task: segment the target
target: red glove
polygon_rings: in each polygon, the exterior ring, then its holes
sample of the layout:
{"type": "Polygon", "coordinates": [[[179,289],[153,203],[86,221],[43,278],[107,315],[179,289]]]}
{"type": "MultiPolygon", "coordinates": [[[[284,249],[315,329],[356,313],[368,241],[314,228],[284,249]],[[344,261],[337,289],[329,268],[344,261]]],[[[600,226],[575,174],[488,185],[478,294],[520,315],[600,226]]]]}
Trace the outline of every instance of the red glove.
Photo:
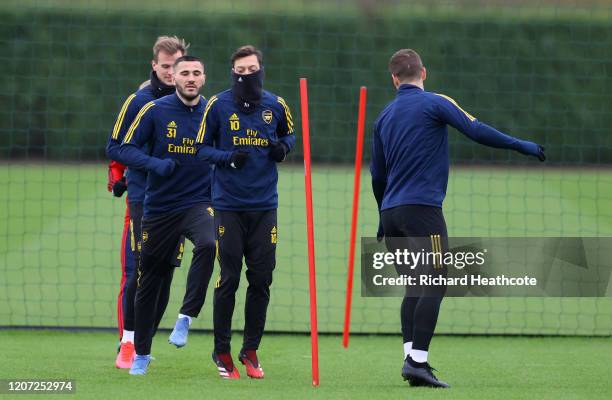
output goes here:
{"type": "Polygon", "coordinates": [[[122,164],[115,161],[110,161],[108,169],[108,175],[107,190],[112,193],[113,186],[115,183],[123,178],[126,167],[122,164]]]}

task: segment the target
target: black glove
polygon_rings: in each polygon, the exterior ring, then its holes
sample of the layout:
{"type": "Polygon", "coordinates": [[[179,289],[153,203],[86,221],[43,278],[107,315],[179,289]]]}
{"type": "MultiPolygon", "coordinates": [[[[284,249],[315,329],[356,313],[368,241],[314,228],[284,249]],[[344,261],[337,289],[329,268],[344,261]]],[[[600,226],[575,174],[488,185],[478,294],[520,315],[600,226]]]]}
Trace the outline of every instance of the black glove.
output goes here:
{"type": "Polygon", "coordinates": [[[545,161],[546,157],[544,151],[544,147],[536,143],[528,141],[521,141],[521,148],[518,150],[523,154],[533,156],[537,158],[542,162],[545,161]]]}
{"type": "Polygon", "coordinates": [[[230,166],[233,168],[237,169],[241,169],[245,164],[249,156],[249,153],[243,150],[237,150],[239,151],[234,151],[230,159],[230,166]]]}
{"type": "Polygon", "coordinates": [[[269,156],[271,159],[277,162],[281,162],[285,160],[288,149],[286,145],[281,142],[275,141],[277,142],[270,142],[269,147],[270,147],[269,156]]]}
{"type": "Polygon", "coordinates": [[[545,148],[543,146],[539,145],[538,148],[538,156],[537,154],[538,159],[542,162],[546,160],[545,152],[545,148]]]}
{"type": "Polygon", "coordinates": [[[122,197],[122,196],[125,192],[127,189],[126,177],[123,177],[122,178],[114,182],[112,186],[112,192],[115,197],[122,197]]]}
{"type": "Polygon", "coordinates": [[[383,228],[382,221],[379,221],[379,224],[376,239],[377,237],[377,242],[379,242],[379,243],[383,240],[384,236],[384,233],[383,228]]]}

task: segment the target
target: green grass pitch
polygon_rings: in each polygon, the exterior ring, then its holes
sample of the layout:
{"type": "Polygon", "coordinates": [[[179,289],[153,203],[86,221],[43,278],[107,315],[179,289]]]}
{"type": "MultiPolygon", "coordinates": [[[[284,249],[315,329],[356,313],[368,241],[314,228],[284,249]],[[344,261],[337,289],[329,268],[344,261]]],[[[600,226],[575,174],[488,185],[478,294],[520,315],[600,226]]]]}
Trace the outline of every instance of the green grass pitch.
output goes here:
{"type": "MultiPolygon", "coordinates": [[[[263,381],[221,382],[209,358],[213,339],[208,335],[193,335],[187,348],[179,351],[165,343],[167,332],[157,335],[153,351],[157,358],[146,378],[131,380],[126,372],[113,369],[116,333],[25,331],[0,331],[0,353],[5,361],[0,367],[0,378],[67,377],[77,379],[78,397],[125,398],[129,395],[150,397],[241,396],[257,395],[262,398],[402,398],[413,395],[419,398],[482,398],[494,396],[508,398],[610,398],[612,344],[609,338],[437,337],[432,346],[432,364],[440,368],[440,376],[455,386],[450,394],[407,388],[398,373],[401,366],[401,342],[398,319],[400,298],[360,298],[357,272],[354,299],[352,330],[367,333],[398,333],[394,336],[355,336],[348,351],[341,349],[339,336],[321,337],[321,388],[310,388],[309,337],[266,335],[261,353],[268,377],[263,381]]],[[[106,191],[106,165],[18,164],[0,164],[0,180],[6,190],[0,191],[0,318],[0,326],[60,326],[111,327],[115,325],[115,302],[120,278],[118,258],[124,201],[112,198],[106,191]]],[[[611,236],[612,230],[612,172],[601,169],[517,169],[452,167],[445,210],[450,235],[517,236],[611,236]]],[[[507,298],[447,299],[443,302],[438,333],[589,335],[609,336],[612,331],[612,303],[609,299],[507,298]]],[[[342,328],[352,185],[352,168],[314,164],[313,175],[320,330],[338,333],[342,328]]],[[[281,166],[278,259],[267,326],[270,331],[309,331],[303,170],[299,164],[281,166]]],[[[369,186],[369,173],[363,172],[359,236],[373,235],[377,225],[377,215],[369,186]]],[[[175,275],[171,302],[161,327],[172,327],[184,289],[189,254],[175,275]]],[[[211,329],[210,292],[202,314],[194,323],[195,329],[211,329]]],[[[238,294],[234,326],[241,329],[244,286],[238,294]]]]}
{"type": "Polygon", "coordinates": [[[220,379],[210,357],[213,336],[202,334],[191,335],[187,347],[178,350],[166,343],[167,331],[157,335],[152,352],[156,358],[145,377],[131,377],[126,370],[114,369],[115,336],[111,333],[30,331],[1,331],[0,336],[0,351],[5,361],[0,364],[0,378],[70,378],[76,380],[76,398],[123,399],[253,398],[264,399],[407,399],[473,399],[493,398],[516,399],[608,399],[612,390],[612,377],[609,363],[612,352],[612,342],[608,339],[582,338],[497,338],[439,337],[432,344],[432,364],[440,369],[439,376],[454,386],[448,391],[409,387],[401,378],[401,345],[396,338],[385,336],[353,337],[348,350],[341,348],[341,338],[336,336],[321,337],[320,359],[321,387],[311,387],[310,363],[310,341],[308,336],[265,336],[260,355],[267,376],[261,382],[243,377],[240,381],[224,381],[220,379]]]}

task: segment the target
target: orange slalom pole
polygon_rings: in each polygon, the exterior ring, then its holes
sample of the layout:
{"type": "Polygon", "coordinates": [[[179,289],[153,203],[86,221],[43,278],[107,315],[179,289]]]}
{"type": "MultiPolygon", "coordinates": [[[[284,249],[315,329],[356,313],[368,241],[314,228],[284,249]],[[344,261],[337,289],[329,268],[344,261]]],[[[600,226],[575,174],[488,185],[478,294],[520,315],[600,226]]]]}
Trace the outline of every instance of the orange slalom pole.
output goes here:
{"type": "Polygon", "coordinates": [[[354,270],[355,250],[357,228],[359,204],[360,180],[362,161],[365,124],[366,102],[367,88],[363,85],[360,89],[358,116],[357,136],[355,162],[353,203],[349,248],[349,255],[347,281],[347,288],[345,308],[345,315],[343,335],[343,345],[346,349],[349,343],[350,329],[350,322],[352,298],[354,270]]]}
{"type": "Polygon", "coordinates": [[[317,317],[316,283],[315,264],[314,231],[312,191],[311,170],[310,139],[308,109],[307,78],[300,78],[300,92],[301,104],[302,126],[303,148],[305,178],[306,200],[307,232],[309,264],[310,313],[311,327],[311,344],[312,366],[312,383],[314,387],[319,386],[318,336],[317,317]]]}

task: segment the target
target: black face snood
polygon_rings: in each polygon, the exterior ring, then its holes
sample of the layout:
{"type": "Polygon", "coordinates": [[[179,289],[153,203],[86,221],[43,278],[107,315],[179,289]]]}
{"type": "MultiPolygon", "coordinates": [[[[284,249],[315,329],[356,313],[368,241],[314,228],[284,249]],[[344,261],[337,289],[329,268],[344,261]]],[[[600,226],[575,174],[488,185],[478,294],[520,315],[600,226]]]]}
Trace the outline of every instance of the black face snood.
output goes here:
{"type": "Polygon", "coordinates": [[[261,101],[263,90],[264,69],[263,68],[253,73],[246,75],[240,75],[232,71],[231,75],[232,81],[232,91],[235,100],[243,112],[249,113],[254,111],[261,101]]]}

